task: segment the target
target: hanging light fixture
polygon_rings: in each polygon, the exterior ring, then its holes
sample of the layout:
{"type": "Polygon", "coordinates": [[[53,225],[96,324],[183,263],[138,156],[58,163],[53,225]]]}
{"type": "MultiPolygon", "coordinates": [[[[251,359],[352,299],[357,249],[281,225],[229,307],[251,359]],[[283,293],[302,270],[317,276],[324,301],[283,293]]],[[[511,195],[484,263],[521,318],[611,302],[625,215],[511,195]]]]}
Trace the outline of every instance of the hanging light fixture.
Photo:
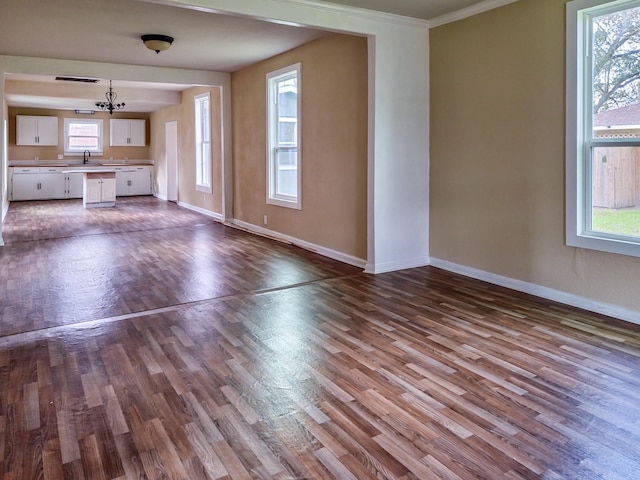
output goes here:
{"type": "Polygon", "coordinates": [[[142,41],[147,48],[154,51],[158,54],[162,51],[168,50],[174,40],[174,38],[170,36],[158,34],[146,34],[141,36],[142,41]]]}
{"type": "Polygon", "coordinates": [[[125,102],[120,103],[116,103],[117,94],[112,89],[112,81],[110,81],[109,91],[104,94],[107,100],[106,102],[96,102],[95,104],[97,108],[104,111],[108,110],[111,115],[114,110],[119,110],[125,108],[125,102]]]}

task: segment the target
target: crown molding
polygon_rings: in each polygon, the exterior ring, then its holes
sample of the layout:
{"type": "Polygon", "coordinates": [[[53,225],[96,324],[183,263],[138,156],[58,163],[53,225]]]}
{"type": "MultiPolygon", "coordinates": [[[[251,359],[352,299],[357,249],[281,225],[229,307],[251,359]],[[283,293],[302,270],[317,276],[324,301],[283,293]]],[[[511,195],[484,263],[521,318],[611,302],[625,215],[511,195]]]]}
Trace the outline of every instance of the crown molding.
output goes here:
{"type": "Polygon", "coordinates": [[[314,0],[275,0],[282,3],[304,5],[308,7],[314,8],[333,13],[353,15],[370,20],[379,21],[385,23],[391,23],[424,28],[429,28],[429,21],[422,19],[362,8],[314,0]]]}
{"type": "Polygon", "coordinates": [[[429,28],[433,28],[467,18],[478,14],[504,6],[513,3],[519,0],[485,0],[485,1],[457,11],[432,19],[428,21],[429,28]]]}

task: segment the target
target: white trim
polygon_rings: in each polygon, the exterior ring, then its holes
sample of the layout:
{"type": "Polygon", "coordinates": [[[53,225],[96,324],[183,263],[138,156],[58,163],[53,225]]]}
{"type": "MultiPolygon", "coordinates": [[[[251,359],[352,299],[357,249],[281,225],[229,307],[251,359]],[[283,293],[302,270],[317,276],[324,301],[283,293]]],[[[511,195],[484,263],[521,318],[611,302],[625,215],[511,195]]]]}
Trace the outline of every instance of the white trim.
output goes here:
{"type": "Polygon", "coordinates": [[[69,124],[74,123],[92,125],[97,125],[99,129],[98,142],[97,150],[88,150],[92,155],[102,156],[104,152],[104,124],[103,119],[97,118],[92,118],[64,117],[64,142],[63,151],[65,156],[84,156],[84,153],[78,150],[71,150],[69,146],[69,124]]]}
{"type": "Polygon", "coordinates": [[[266,203],[282,207],[302,210],[302,127],[303,123],[302,100],[303,91],[302,82],[302,66],[300,62],[267,73],[266,78],[267,128],[266,177],[266,203]],[[279,119],[278,115],[279,110],[275,88],[278,82],[284,77],[288,77],[295,73],[296,83],[296,145],[297,150],[296,157],[296,198],[290,196],[277,193],[277,179],[275,150],[279,144],[277,139],[279,119]]]}
{"type": "MultiPolygon", "coordinates": [[[[589,76],[585,72],[591,72],[589,56],[591,49],[586,43],[589,36],[589,24],[594,11],[597,15],[612,8],[619,10],[626,6],[638,6],[638,0],[574,0],[566,3],[566,56],[565,159],[565,242],[568,246],[631,256],[640,257],[640,242],[636,238],[613,234],[596,232],[591,229],[591,184],[584,179],[590,178],[589,166],[590,162],[587,149],[600,144],[597,138],[591,140],[591,100],[589,76]]],[[[627,139],[622,141],[610,140],[603,140],[602,145],[616,146],[637,145],[640,141],[627,139]]]]}
{"type": "Polygon", "coordinates": [[[155,192],[153,195],[155,197],[159,199],[164,201],[168,201],[168,199],[167,195],[155,192]]]}
{"type": "Polygon", "coordinates": [[[213,177],[212,173],[213,167],[213,163],[211,147],[212,129],[211,116],[212,118],[211,97],[210,92],[205,92],[194,96],[194,116],[195,114],[194,128],[196,156],[196,182],[195,187],[196,191],[212,194],[212,187],[213,177]],[[200,144],[208,144],[208,168],[203,171],[202,165],[205,163],[201,157],[203,151],[200,144]],[[206,100],[207,105],[207,126],[203,125],[202,104],[206,100]],[[208,130],[208,142],[201,139],[204,130],[208,130]]]}
{"type": "Polygon", "coordinates": [[[368,261],[365,267],[365,273],[376,274],[380,274],[389,272],[402,270],[421,267],[429,265],[430,261],[429,257],[420,257],[400,262],[390,262],[374,264],[368,261]]]}
{"type": "Polygon", "coordinates": [[[610,304],[593,300],[558,290],[527,282],[503,276],[443,260],[432,258],[430,264],[435,267],[496,285],[504,287],[582,309],[623,320],[631,323],[640,325],[640,312],[610,304]]]}
{"type": "MultiPolygon", "coordinates": [[[[2,235],[2,227],[4,223],[4,219],[5,219],[8,212],[10,202],[5,198],[3,204],[2,214],[0,220],[0,247],[5,245],[2,235]]],[[[5,175],[9,172],[6,171],[1,174],[5,175]]]]}
{"type": "Polygon", "coordinates": [[[467,18],[491,10],[516,2],[517,0],[485,0],[485,1],[478,3],[454,12],[437,17],[428,21],[428,28],[432,28],[467,18]]]}
{"type": "Polygon", "coordinates": [[[179,206],[213,218],[219,221],[223,221],[223,215],[200,207],[183,202],[178,201],[177,204],[179,206]]]}
{"type": "Polygon", "coordinates": [[[227,223],[241,228],[252,233],[268,237],[294,245],[332,259],[361,268],[365,267],[366,261],[362,259],[334,250],[318,245],[287,235],[274,231],[246,222],[235,219],[227,223]]]}

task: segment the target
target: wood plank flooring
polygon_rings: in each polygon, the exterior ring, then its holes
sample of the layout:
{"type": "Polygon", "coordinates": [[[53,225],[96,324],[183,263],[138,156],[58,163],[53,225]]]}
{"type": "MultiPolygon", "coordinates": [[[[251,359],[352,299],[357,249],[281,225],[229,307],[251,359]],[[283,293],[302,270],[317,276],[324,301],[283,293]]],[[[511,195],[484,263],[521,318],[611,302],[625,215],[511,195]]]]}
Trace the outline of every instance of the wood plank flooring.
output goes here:
{"type": "MultiPolygon", "coordinates": [[[[72,211],[56,217],[45,202],[23,206],[40,211],[25,222],[38,226],[34,239],[15,237],[0,253],[0,478],[5,479],[386,479],[637,479],[640,467],[640,328],[634,326],[427,267],[373,276],[291,246],[246,234],[155,199],[130,199],[129,208],[159,219],[137,229],[114,224],[87,236],[79,225],[64,226],[72,211]],[[61,259],[76,263],[72,270],[58,265],[61,259]]],[[[10,228],[19,230],[19,202],[10,207],[10,228]]]]}

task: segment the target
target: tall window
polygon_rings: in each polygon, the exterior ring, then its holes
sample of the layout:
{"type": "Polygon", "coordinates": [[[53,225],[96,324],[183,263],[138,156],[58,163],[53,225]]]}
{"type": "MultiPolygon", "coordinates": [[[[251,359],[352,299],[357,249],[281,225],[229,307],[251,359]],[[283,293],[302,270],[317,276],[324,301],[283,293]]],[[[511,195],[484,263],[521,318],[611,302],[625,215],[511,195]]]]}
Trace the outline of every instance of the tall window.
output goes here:
{"type": "Polygon", "coordinates": [[[575,0],[567,4],[567,219],[566,238],[569,245],[640,257],[640,0],[575,0]]]}
{"type": "Polygon", "coordinates": [[[212,189],[211,143],[211,130],[210,93],[195,96],[195,126],[196,160],[196,190],[211,193],[212,189]]]}
{"type": "Polygon", "coordinates": [[[268,177],[267,192],[267,203],[298,209],[302,209],[301,188],[301,161],[300,148],[301,126],[300,118],[301,108],[301,65],[297,64],[271,73],[267,75],[268,105],[268,143],[267,166],[268,177]]]}
{"type": "Polygon", "coordinates": [[[103,123],[102,119],[90,119],[64,118],[65,132],[65,143],[64,150],[66,155],[81,155],[87,150],[93,154],[102,154],[103,150],[103,123]]]}

